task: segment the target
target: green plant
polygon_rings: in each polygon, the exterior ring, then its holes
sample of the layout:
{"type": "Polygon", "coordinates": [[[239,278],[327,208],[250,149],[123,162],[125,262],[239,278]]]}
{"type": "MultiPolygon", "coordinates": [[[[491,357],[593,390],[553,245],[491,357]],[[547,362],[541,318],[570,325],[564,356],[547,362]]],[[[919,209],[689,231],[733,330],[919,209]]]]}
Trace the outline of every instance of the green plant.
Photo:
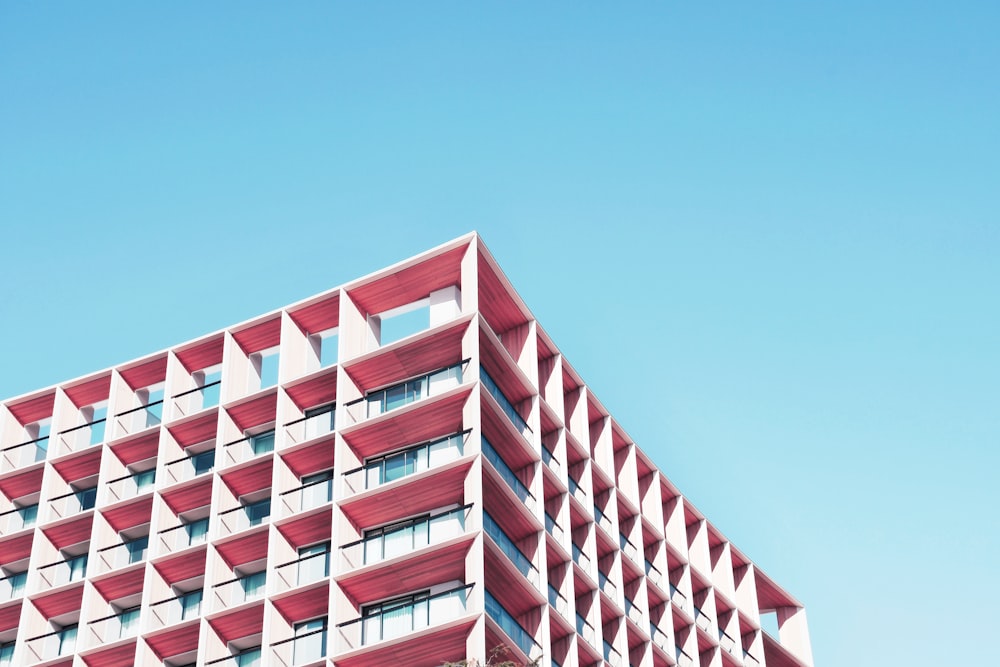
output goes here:
{"type": "Polygon", "coordinates": [[[457,661],[444,663],[441,667],[540,667],[541,663],[541,657],[536,658],[526,663],[522,663],[504,658],[511,652],[506,645],[498,645],[490,651],[485,663],[481,663],[478,659],[464,659],[457,661]]]}

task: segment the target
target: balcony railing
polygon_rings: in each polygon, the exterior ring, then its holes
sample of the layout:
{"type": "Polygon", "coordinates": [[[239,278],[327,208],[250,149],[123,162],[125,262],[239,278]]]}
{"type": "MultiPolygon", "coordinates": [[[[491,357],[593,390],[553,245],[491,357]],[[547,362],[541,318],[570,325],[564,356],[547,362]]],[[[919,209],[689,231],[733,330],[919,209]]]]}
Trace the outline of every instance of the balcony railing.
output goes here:
{"type": "Polygon", "coordinates": [[[273,451],[275,442],[275,432],[271,430],[260,434],[252,435],[224,444],[222,449],[225,456],[225,465],[234,465],[248,461],[258,456],[273,451]]]}
{"type": "Polygon", "coordinates": [[[183,482],[212,471],[215,465],[216,451],[213,444],[213,448],[196,454],[179,458],[166,463],[165,468],[171,482],[183,482]]]}
{"type": "Polygon", "coordinates": [[[0,579],[0,600],[4,601],[22,597],[27,577],[27,571],[8,575],[0,579]]]}
{"type": "Polygon", "coordinates": [[[31,663],[46,661],[60,656],[73,654],[76,644],[78,626],[74,624],[51,633],[30,638],[26,642],[29,651],[36,658],[31,663]]]}
{"type": "Polygon", "coordinates": [[[8,535],[20,530],[34,526],[37,520],[38,504],[17,507],[0,514],[0,535],[8,535]]]}
{"type": "Polygon", "coordinates": [[[43,580],[48,587],[54,587],[75,581],[83,580],[86,576],[88,557],[86,553],[81,555],[41,566],[39,572],[43,580]]]}
{"type": "Polygon", "coordinates": [[[264,664],[262,661],[262,650],[260,646],[244,649],[237,653],[232,655],[228,655],[205,662],[206,667],[260,667],[264,664]]]}
{"type": "Polygon", "coordinates": [[[531,430],[528,426],[526,422],[521,416],[510,401],[482,366],[480,369],[482,384],[484,388],[496,401],[518,431],[522,435],[531,430]]]}
{"type": "Polygon", "coordinates": [[[624,598],[626,616],[637,625],[641,627],[643,623],[643,617],[642,613],[632,600],[627,597],[624,598]]]}
{"type": "Polygon", "coordinates": [[[617,593],[617,588],[614,583],[612,583],[604,573],[599,571],[598,574],[598,581],[600,590],[610,597],[612,600],[616,599],[617,593]]]}
{"type": "Polygon", "coordinates": [[[438,395],[462,383],[463,369],[470,359],[465,359],[460,363],[442,368],[396,384],[385,388],[369,392],[363,397],[344,405],[352,424],[404,406],[427,397],[438,395]]]}
{"type": "Polygon", "coordinates": [[[282,504],[283,517],[302,511],[307,511],[326,504],[332,501],[333,491],[333,481],[331,476],[305,483],[298,487],[279,494],[282,504]]]}
{"type": "Polygon", "coordinates": [[[90,634],[92,642],[101,643],[109,643],[138,634],[140,611],[139,607],[136,607],[92,621],[87,627],[90,634]]]}
{"type": "Polygon", "coordinates": [[[160,548],[163,553],[169,553],[206,542],[210,519],[206,518],[180,524],[164,530],[158,533],[160,548]]]}
{"type": "Polygon", "coordinates": [[[517,497],[527,508],[533,512],[535,507],[535,498],[493,447],[484,437],[481,441],[483,455],[490,462],[517,497]]]}
{"type": "Polygon", "coordinates": [[[586,502],[587,496],[585,491],[581,488],[576,480],[572,476],[568,476],[568,483],[571,495],[586,506],[586,502]]]}
{"type": "Polygon", "coordinates": [[[49,441],[49,436],[44,436],[3,449],[0,463],[4,472],[37,463],[46,459],[49,441]]]}
{"type": "Polygon", "coordinates": [[[185,416],[219,404],[221,379],[199,387],[183,392],[172,397],[175,409],[180,416],[185,416]]]}
{"type": "Polygon", "coordinates": [[[720,628],[718,632],[720,646],[729,653],[735,655],[736,649],[736,643],[732,636],[731,636],[720,628]]]}
{"type": "Polygon", "coordinates": [[[109,492],[111,496],[111,502],[117,502],[134,498],[141,494],[152,490],[155,485],[156,468],[148,470],[134,473],[111,480],[108,483],[109,492]]]}
{"type": "Polygon", "coordinates": [[[265,499],[244,505],[241,505],[219,513],[220,521],[225,534],[233,534],[263,524],[271,515],[271,498],[265,499]]]}
{"type": "Polygon", "coordinates": [[[352,649],[400,637],[439,624],[448,622],[466,613],[468,592],[474,584],[467,584],[433,595],[429,595],[418,600],[404,602],[396,606],[382,607],[377,611],[337,626],[347,649],[352,649]]]}
{"type": "Polygon", "coordinates": [[[275,573],[282,585],[282,590],[288,590],[300,586],[311,584],[324,579],[330,575],[330,551],[326,550],[302,556],[294,560],[278,565],[275,569],[275,573]]]}
{"type": "Polygon", "coordinates": [[[747,651],[743,649],[743,654],[744,664],[747,667],[759,667],[760,663],[754,656],[747,651]]]}
{"type": "Polygon", "coordinates": [[[695,663],[693,659],[679,646],[675,646],[675,657],[678,667],[694,667],[695,663]]]}
{"type": "Polygon", "coordinates": [[[593,627],[584,617],[577,613],[576,618],[576,632],[586,641],[593,646],[595,645],[595,632],[593,627]]]}
{"type": "Polygon", "coordinates": [[[548,602],[558,613],[564,617],[566,617],[568,612],[568,602],[564,596],[562,596],[556,588],[549,584],[548,587],[548,602]]]}
{"type": "Polygon", "coordinates": [[[158,425],[162,422],[163,400],[161,399],[120,413],[115,416],[115,422],[122,433],[127,434],[135,433],[158,425]]]}
{"type": "Polygon", "coordinates": [[[609,533],[609,535],[613,534],[613,525],[609,517],[595,504],[594,507],[594,511],[596,523],[609,533]]]}
{"type": "Polygon", "coordinates": [[[655,623],[650,622],[650,635],[653,643],[664,651],[669,651],[670,641],[668,635],[661,630],[655,623]]]}
{"type": "Polygon", "coordinates": [[[306,410],[304,417],[289,422],[284,425],[285,431],[290,443],[300,443],[333,432],[335,428],[335,418],[336,414],[335,405],[331,404],[320,408],[306,410]]]}
{"type": "Polygon", "coordinates": [[[669,585],[670,600],[679,608],[687,612],[688,604],[688,599],[685,594],[680,591],[673,583],[669,585]]]}
{"type": "Polygon", "coordinates": [[[136,539],[109,546],[98,550],[99,570],[98,574],[139,562],[145,559],[149,541],[148,536],[143,536],[136,539]]]}
{"type": "Polygon", "coordinates": [[[637,548],[624,534],[619,533],[619,542],[621,549],[630,560],[637,563],[639,562],[639,556],[637,548]]]}
{"type": "Polygon", "coordinates": [[[485,596],[485,611],[523,653],[530,658],[535,649],[539,646],[531,635],[487,590],[485,596]]]}
{"type": "Polygon", "coordinates": [[[214,609],[220,610],[262,597],[265,591],[267,572],[261,571],[251,574],[242,576],[216,584],[213,588],[214,609]]]}
{"type": "Polygon", "coordinates": [[[85,449],[103,442],[105,435],[106,417],[85,423],[58,433],[58,440],[60,447],[59,453],[64,454],[85,449]]]}
{"type": "Polygon", "coordinates": [[[60,518],[68,517],[94,508],[96,503],[96,495],[97,491],[96,486],[92,488],[74,491],[51,498],[47,503],[55,517],[60,518]]]}
{"type": "Polygon", "coordinates": [[[154,628],[166,627],[187,620],[199,617],[202,610],[203,592],[201,588],[177,596],[153,603],[150,607],[150,615],[154,628]]]}
{"type": "Polygon", "coordinates": [[[354,493],[373,488],[434,468],[460,458],[464,453],[465,438],[471,430],[466,430],[449,436],[413,445],[369,460],[363,466],[344,472],[345,481],[350,491],[354,493]]]}
{"type": "Polygon", "coordinates": [[[707,632],[710,631],[712,624],[711,620],[699,607],[695,606],[694,611],[695,622],[698,627],[707,632]]]}
{"type": "Polygon", "coordinates": [[[613,667],[619,667],[621,664],[621,655],[609,642],[605,641],[603,643],[603,655],[605,662],[609,664],[613,667]]]}
{"type": "Polygon", "coordinates": [[[546,512],[545,515],[545,525],[546,531],[556,539],[557,541],[562,542],[565,534],[561,527],[551,515],[546,512]]]}
{"type": "Polygon", "coordinates": [[[539,573],[531,561],[506,534],[490,515],[484,511],[483,519],[485,531],[516,568],[536,589],[539,584],[539,573]]]}
{"type": "Polygon", "coordinates": [[[586,572],[590,573],[590,561],[589,557],[585,555],[580,547],[573,543],[572,548],[572,560],[586,572]]]}
{"type": "Polygon", "coordinates": [[[328,630],[325,626],[303,633],[297,634],[293,637],[275,642],[271,645],[276,665],[301,665],[321,660],[327,653],[328,630]]]}
{"type": "Polygon", "coordinates": [[[472,505],[467,505],[430,516],[407,522],[342,546],[341,552],[348,567],[353,568],[396,557],[433,544],[437,544],[464,533],[467,518],[472,505]]]}
{"type": "Polygon", "coordinates": [[[543,462],[557,475],[560,475],[562,469],[560,463],[548,448],[543,445],[541,454],[543,462]]]}
{"type": "Polygon", "coordinates": [[[662,582],[662,574],[659,569],[654,566],[647,558],[644,562],[646,575],[649,580],[656,585],[660,586],[662,582]]]}

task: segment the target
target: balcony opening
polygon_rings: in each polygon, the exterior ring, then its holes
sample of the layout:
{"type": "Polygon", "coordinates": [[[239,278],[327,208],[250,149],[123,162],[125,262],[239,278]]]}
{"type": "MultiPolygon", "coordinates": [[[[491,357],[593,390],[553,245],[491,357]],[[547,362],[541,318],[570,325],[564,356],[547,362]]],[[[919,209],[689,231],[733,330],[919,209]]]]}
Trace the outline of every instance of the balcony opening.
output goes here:
{"type": "Polygon", "coordinates": [[[311,662],[321,659],[326,655],[327,633],[328,620],[326,616],[294,623],[293,657],[291,662],[296,665],[311,662]]]}
{"type": "Polygon", "coordinates": [[[338,357],[339,328],[335,327],[324,331],[308,335],[308,351],[306,369],[310,372],[329,367],[337,363],[338,357]]]}
{"type": "Polygon", "coordinates": [[[430,298],[425,298],[417,301],[370,316],[370,324],[377,335],[380,346],[384,346],[429,328],[430,324],[430,298]]]}
{"type": "Polygon", "coordinates": [[[276,346],[271,348],[252,353],[249,355],[250,368],[249,388],[251,392],[276,385],[278,381],[279,348],[276,346]]]}

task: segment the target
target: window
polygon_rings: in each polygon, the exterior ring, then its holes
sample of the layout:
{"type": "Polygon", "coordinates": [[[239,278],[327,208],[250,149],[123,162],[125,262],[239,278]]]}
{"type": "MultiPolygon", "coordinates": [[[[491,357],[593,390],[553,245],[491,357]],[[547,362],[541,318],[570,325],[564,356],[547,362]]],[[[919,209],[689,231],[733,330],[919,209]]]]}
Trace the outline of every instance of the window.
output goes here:
{"type": "Polygon", "coordinates": [[[249,437],[249,441],[253,451],[254,455],[259,455],[268,452],[273,451],[274,447],[275,435],[274,429],[256,434],[249,437]]]}
{"type": "Polygon", "coordinates": [[[331,546],[329,541],[298,548],[298,584],[301,585],[314,582],[329,576],[330,552],[331,546]]]}
{"type": "Polygon", "coordinates": [[[130,564],[138,562],[144,558],[146,550],[148,546],[148,536],[140,536],[140,537],[123,542],[129,554],[129,562],[130,564]]]}
{"type": "Polygon", "coordinates": [[[97,487],[90,487],[92,488],[75,491],[76,498],[79,503],[81,511],[92,509],[96,503],[97,487]]]}
{"type": "Polygon", "coordinates": [[[326,643],[327,617],[322,617],[299,622],[294,625],[294,631],[295,637],[293,655],[293,664],[298,664],[315,661],[323,657],[326,653],[326,643]]]}
{"type": "Polygon", "coordinates": [[[421,592],[395,598],[371,605],[363,606],[362,611],[362,644],[394,638],[425,627],[429,624],[429,603],[430,591],[426,590],[421,592]]]}
{"type": "Polygon", "coordinates": [[[75,646],[77,636],[78,624],[72,624],[61,628],[58,632],[58,651],[57,655],[65,655],[72,652],[75,646]]]}
{"type": "Polygon", "coordinates": [[[181,618],[182,620],[194,617],[200,615],[201,604],[203,597],[203,589],[199,589],[184,593],[178,596],[178,601],[181,607],[181,618]]]}

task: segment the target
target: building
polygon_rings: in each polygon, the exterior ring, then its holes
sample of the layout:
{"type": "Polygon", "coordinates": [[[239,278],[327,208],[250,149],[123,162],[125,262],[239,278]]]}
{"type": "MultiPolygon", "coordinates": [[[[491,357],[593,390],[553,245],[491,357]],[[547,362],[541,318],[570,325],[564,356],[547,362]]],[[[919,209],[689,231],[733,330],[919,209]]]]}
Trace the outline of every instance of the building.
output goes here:
{"type": "Polygon", "coordinates": [[[506,646],[514,660],[565,666],[812,667],[804,607],[758,568],[697,510],[634,443],[575,372],[518,297],[477,235],[471,234],[346,285],[186,344],[0,403],[0,665],[85,666],[433,666],[467,657],[483,659],[494,646],[506,646]],[[780,638],[761,631],[761,613],[776,614],[780,638]]]}

